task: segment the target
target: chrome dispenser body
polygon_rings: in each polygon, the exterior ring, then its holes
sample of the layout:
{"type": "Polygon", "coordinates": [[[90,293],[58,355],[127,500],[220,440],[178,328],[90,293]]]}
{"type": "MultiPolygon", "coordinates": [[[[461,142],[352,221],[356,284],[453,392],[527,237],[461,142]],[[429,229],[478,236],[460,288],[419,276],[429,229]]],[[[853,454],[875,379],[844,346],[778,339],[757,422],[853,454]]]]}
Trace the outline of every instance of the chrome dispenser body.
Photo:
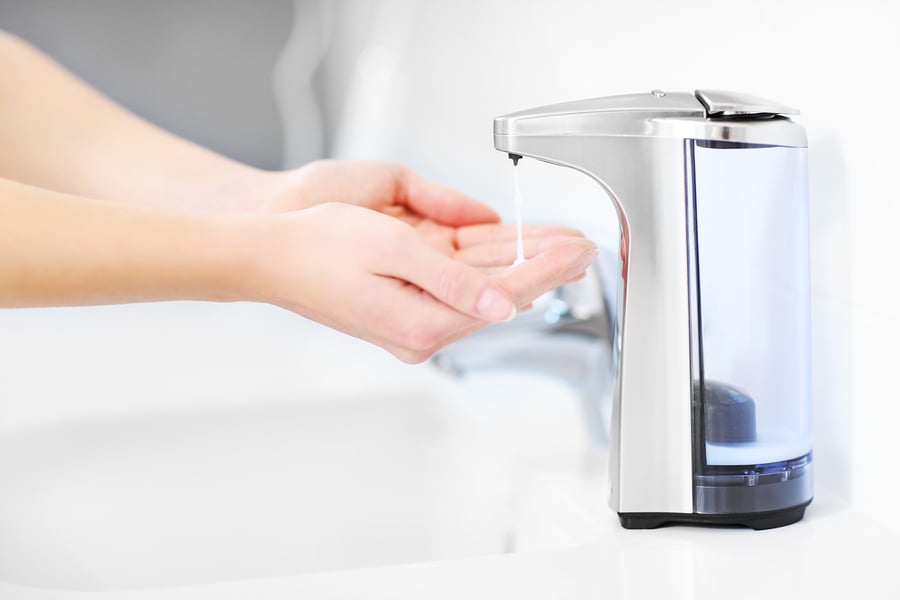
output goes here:
{"type": "Polygon", "coordinates": [[[749,525],[760,530],[799,521],[812,498],[807,170],[805,130],[788,118],[797,111],[768,101],[727,91],[657,92],[602,98],[543,107],[499,117],[494,122],[494,147],[515,157],[530,157],[583,171],[600,184],[614,204],[620,223],[620,256],[614,348],[615,387],[610,436],[610,504],[626,528],[646,528],[672,521],[749,525]]]}

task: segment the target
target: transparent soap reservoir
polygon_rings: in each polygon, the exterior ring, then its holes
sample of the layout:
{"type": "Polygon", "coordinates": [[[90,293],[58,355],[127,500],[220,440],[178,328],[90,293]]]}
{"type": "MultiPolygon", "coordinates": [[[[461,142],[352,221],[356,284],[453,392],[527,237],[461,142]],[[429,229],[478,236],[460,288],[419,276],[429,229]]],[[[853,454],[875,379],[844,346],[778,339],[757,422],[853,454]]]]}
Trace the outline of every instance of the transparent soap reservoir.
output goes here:
{"type": "Polygon", "coordinates": [[[788,485],[770,490],[768,494],[796,496],[798,503],[811,496],[811,470],[810,335],[807,150],[802,148],[697,141],[693,142],[696,299],[696,328],[694,349],[695,428],[699,432],[697,464],[699,510],[735,510],[734,502],[751,511],[765,510],[768,500],[745,496],[724,498],[702,493],[706,486],[753,486],[769,481],[788,485]]]}

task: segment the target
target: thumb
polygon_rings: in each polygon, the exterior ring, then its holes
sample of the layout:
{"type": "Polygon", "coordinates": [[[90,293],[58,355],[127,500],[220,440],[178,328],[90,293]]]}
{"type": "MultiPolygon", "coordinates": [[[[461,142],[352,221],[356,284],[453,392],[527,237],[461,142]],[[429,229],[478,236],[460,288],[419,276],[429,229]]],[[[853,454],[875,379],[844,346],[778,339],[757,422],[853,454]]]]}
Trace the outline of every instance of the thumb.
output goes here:
{"type": "Polygon", "coordinates": [[[419,287],[433,296],[438,300],[458,311],[484,321],[499,322],[511,320],[516,314],[516,306],[509,294],[499,285],[475,268],[447,257],[426,243],[414,243],[403,261],[391,266],[391,275],[409,282],[419,287]]]}

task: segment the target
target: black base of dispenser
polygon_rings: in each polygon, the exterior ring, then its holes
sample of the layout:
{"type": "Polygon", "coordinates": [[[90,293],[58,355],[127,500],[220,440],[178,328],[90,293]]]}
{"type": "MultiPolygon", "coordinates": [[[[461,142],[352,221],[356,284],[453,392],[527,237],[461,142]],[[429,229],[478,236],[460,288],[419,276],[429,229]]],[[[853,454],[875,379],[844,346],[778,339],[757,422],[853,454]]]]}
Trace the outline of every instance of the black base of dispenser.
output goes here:
{"type": "Polygon", "coordinates": [[[741,526],[759,530],[771,529],[795,523],[802,519],[811,500],[802,504],[782,509],[752,513],[718,514],[644,513],[619,513],[620,523],[625,529],[652,529],[671,524],[687,524],[713,526],[741,526]]]}

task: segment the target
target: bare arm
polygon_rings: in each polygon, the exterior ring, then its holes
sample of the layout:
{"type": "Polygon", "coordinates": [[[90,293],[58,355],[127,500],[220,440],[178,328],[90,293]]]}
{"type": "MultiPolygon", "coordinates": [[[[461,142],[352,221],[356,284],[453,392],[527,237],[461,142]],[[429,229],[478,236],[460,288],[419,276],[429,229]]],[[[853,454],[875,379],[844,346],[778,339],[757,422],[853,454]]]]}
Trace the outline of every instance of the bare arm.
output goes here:
{"type": "Polygon", "coordinates": [[[230,251],[224,224],[198,214],[134,207],[60,193],[0,179],[0,306],[43,306],[80,305],[179,299],[214,300],[234,300],[240,295],[229,284],[229,273],[240,271],[239,253],[230,251]]]}
{"type": "Polygon", "coordinates": [[[542,293],[581,275],[596,254],[594,244],[580,237],[546,238],[532,249],[533,259],[510,271],[496,269],[507,262],[491,244],[482,244],[480,229],[461,228],[455,236],[459,252],[470,252],[478,268],[448,256],[407,223],[376,211],[343,203],[327,203],[291,213],[225,215],[145,208],[73,196],[0,179],[0,306],[78,305],[165,300],[254,301],[272,303],[378,345],[409,362],[423,361],[442,346],[492,322],[508,319],[542,293]]]}

